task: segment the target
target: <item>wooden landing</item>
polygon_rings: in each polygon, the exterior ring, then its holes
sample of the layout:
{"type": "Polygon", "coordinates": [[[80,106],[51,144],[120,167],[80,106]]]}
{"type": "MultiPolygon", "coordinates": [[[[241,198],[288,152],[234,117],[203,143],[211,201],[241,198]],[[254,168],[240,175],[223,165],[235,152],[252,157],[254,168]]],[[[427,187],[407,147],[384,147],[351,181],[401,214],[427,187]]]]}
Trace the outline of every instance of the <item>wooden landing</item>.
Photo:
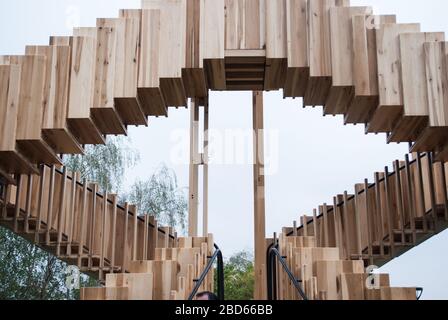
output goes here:
{"type": "Polygon", "coordinates": [[[264,90],[265,82],[266,58],[264,50],[226,50],[225,63],[226,85],[227,91],[260,91],[264,90]]]}

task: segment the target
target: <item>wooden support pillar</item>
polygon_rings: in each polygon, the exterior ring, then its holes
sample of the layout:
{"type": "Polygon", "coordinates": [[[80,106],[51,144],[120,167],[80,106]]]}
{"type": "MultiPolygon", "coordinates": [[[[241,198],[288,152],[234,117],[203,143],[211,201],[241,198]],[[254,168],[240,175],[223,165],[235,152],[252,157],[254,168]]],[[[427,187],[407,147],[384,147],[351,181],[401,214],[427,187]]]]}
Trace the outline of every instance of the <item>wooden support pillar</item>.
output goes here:
{"type": "Polygon", "coordinates": [[[266,275],[265,265],[266,257],[265,210],[265,187],[264,164],[264,155],[263,98],[263,92],[257,91],[253,93],[253,118],[254,140],[254,219],[255,251],[255,281],[254,300],[262,300],[267,298],[266,293],[266,283],[265,279],[266,275]]]}
{"type": "Polygon", "coordinates": [[[190,112],[191,116],[190,121],[190,161],[189,184],[189,221],[188,225],[189,231],[188,233],[189,237],[198,237],[198,177],[199,165],[197,160],[198,150],[199,122],[199,106],[198,99],[191,99],[190,108],[190,112]]]}
{"type": "Polygon", "coordinates": [[[209,102],[207,97],[204,103],[204,136],[203,146],[204,145],[202,160],[203,166],[203,237],[208,237],[208,227],[209,221],[208,214],[208,185],[209,169],[208,165],[209,159],[209,152],[208,154],[209,146],[209,102]]]}
{"type": "Polygon", "coordinates": [[[202,228],[203,237],[208,237],[208,151],[208,142],[209,138],[208,134],[209,124],[209,107],[208,96],[203,99],[195,98],[191,100],[190,137],[190,156],[189,209],[189,237],[197,237],[199,234],[198,230],[199,222],[199,168],[202,166],[203,173],[202,186],[203,215],[202,228]],[[200,107],[203,106],[203,133],[202,137],[203,141],[200,141],[200,107]],[[203,153],[200,153],[199,147],[202,143],[203,149],[203,153]]]}

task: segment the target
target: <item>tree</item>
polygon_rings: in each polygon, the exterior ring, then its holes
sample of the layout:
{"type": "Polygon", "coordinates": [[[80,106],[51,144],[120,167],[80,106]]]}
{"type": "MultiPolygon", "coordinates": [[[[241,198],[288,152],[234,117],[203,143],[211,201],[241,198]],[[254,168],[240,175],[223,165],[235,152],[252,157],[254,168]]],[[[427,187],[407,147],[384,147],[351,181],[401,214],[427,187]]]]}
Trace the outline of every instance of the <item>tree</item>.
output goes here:
{"type": "Polygon", "coordinates": [[[127,201],[136,205],[141,215],[146,214],[153,215],[160,223],[177,229],[184,232],[186,228],[186,219],[188,207],[187,199],[185,194],[178,186],[177,178],[175,172],[167,168],[166,165],[162,165],[147,181],[138,181],[132,185],[130,192],[126,197],[127,201]]]}
{"type": "MultiPolygon", "coordinates": [[[[43,300],[79,299],[79,290],[68,290],[65,285],[67,264],[4,228],[0,227],[0,299],[43,300]]],[[[130,146],[129,141],[122,138],[109,138],[105,146],[87,146],[85,155],[70,156],[65,158],[64,163],[70,171],[80,171],[82,178],[98,182],[101,188],[110,192],[118,192],[121,187],[125,170],[135,164],[138,159],[138,155],[130,146]]],[[[98,286],[97,280],[86,276],[81,276],[81,286],[98,286]]]]}
{"type": "Polygon", "coordinates": [[[119,193],[121,189],[126,169],[132,167],[138,162],[139,158],[137,151],[132,148],[128,138],[118,137],[108,137],[107,145],[87,146],[85,149],[85,154],[69,156],[64,159],[64,165],[70,170],[80,172],[82,179],[86,179],[89,181],[93,181],[98,183],[102,190],[115,193],[119,193]]]}
{"type": "Polygon", "coordinates": [[[252,300],[254,293],[254,272],[253,255],[249,252],[243,251],[235,254],[225,261],[224,271],[225,293],[226,300],[252,300]]]}
{"type": "MultiPolygon", "coordinates": [[[[79,298],[79,290],[68,290],[65,285],[66,277],[65,272],[67,264],[59,260],[54,256],[46,252],[4,228],[0,228],[0,300],[51,300],[74,299],[79,298]]],[[[83,276],[82,284],[86,286],[90,284],[93,285],[97,283],[83,276]]]]}
{"type": "MultiPolygon", "coordinates": [[[[65,285],[67,264],[4,228],[0,227],[0,299],[45,300],[79,299],[79,290],[68,290],[65,285]]],[[[138,153],[130,147],[130,142],[124,138],[109,138],[105,146],[86,146],[85,155],[69,156],[64,159],[64,163],[70,171],[77,171],[81,173],[81,177],[91,181],[97,182],[102,189],[109,192],[118,193],[121,189],[126,169],[134,165],[139,159],[138,153]]],[[[155,216],[161,223],[171,226],[178,226],[185,230],[187,206],[186,196],[178,187],[176,174],[163,165],[148,181],[136,182],[131,189],[129,201],[138,205],[142,212],[147,212],[155,216]]],[[[94,279],[84,275],[81,279],[81,287],[99,286],[98,282],[94,279]]]]}

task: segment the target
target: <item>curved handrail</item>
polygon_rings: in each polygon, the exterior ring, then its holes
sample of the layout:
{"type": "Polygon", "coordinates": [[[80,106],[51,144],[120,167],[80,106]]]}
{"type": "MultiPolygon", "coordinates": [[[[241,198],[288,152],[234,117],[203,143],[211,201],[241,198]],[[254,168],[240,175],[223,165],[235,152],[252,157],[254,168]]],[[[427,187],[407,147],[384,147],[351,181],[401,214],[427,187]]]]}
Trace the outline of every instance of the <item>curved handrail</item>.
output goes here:
{"type": "Polygon", "coordinates": [[[218,275],[218,299],[223,301],[225,297],[224,286],[224,268],[223,257],[222,252],[219,247],[215,244],[215,252],[212,257],[208,257],[211,258],[206,267],[201,275],[199,279],[195,280],[195,285],[191,293],[188,298],[190,301],[194,299],[199,290],[199,289],[205,280],[208,274],[212,268],[215,261],[218,263],[217,269],[218,275]]]}
{"type": "Polygon", "coordinates": [[[268,249],[267,260],[268,258],[267,265],[267,282],[268,296],[268,300],[277,300],[276,291],[276,285],[273,283],[276,283],[276,271],[275,273],[276,265],[276,258],[278,259],[281,265],[293,284],[296,289],[298,293],[302,298],[304,300],[308,300],[307,296],[303,290],[301,285],[301,281],[296,278],[288,267],[284,257],[280,253],[277,246],[271,245],[268,249]]]}
{"type": "Polygon", "coordinates": [[[417,289],[416,287],[417,294],[418,292],[417,299],[418,300],[420,300],[423,294],[424,289],[420,287],[418,287],[417,289]]]}

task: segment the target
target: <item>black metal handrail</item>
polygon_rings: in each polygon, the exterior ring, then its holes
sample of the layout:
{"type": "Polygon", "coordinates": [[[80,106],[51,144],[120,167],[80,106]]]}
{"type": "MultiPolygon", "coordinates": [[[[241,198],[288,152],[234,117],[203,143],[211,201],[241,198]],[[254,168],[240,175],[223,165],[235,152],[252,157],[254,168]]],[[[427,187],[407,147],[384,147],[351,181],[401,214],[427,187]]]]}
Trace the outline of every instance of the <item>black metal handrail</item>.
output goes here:
{"type": "Polygon", "coordinates": [[[288,267],[284,257],[280,253],[278,249],[278,245],[272,245],[268,247],[267,258],[267,285],[268,301],[277,300],[276,283],[276,258],[278,260],[299,294],[303,300],[308,300],[307,296],[303,290],[301,285],[301,281],[296,278],[288,267]]]}
{"type": "Polygon", "coordinates": [[[193,300],[196,296],[201,286],[205,280],[213,266],[215,261],[217,261],[217,273],[218,279],[217,283],[218,289],[218,300],[225,300],[224,281],[224,265],[222,252],[219,247],[215,244],[215,252],[212,257],[207,257],[210,259],[205,269],[201,275],[199,279],[194,280],[196,284],[195,285],[190,295],[189,296],[188,300],[193,300]]]}
{"type": "Polygon", "coordinates": [[[424,289],[420,287],[418,287],[417,289],[416,287],[417,295],[417,300],[420,300],[423,294],[424,289]]]}

